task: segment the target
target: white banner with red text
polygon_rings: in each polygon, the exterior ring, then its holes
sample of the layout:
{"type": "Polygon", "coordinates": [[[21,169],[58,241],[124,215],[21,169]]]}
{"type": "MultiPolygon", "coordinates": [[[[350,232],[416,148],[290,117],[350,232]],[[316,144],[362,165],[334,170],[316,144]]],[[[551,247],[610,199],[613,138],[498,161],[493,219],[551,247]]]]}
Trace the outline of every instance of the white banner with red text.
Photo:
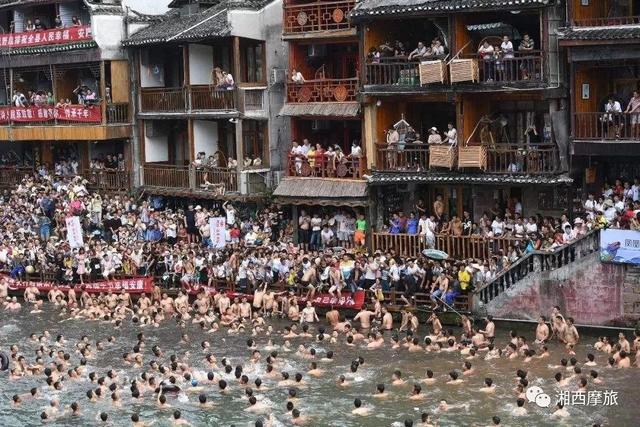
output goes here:
{"type": "MultiPolygon", "coordinates": [[[[130,293],[149,293],[153,291],[154,283],[152,277],[140,277],[136,278],[96,282],[87,282],[83,284],[78,284],[74,286],[74,290],[79,291],[86,291],[90,293],[109,292],[119,292],[123,290],[130,293]]],[[[3,274],[0,277],[8,282],[9,289],[13,291],[26,289],[28,287],[34,286],[41,292],[47,292],[55,287],[55,283],[51,282],[31,281],[22,281],[3,274]]],[[[56,287],[63,292],[66,292],[72,287],[61,284],[56,287]]]]}

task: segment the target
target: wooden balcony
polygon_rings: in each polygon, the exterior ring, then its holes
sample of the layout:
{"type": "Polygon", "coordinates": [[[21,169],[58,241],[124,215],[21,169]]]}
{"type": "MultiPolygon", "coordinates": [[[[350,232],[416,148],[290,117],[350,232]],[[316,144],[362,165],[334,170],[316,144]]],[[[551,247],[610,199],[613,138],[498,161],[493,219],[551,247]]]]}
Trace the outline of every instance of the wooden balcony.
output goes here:
{"type": "Polygon", "coordinates": [[[107,170],[94,170],[89,169],[83,171],[82,175],[87,181],[87,187],[92,190],[98,190],[116,192],[125,192],[131,189],[131,171],[107,170]]]}
{"type": "Polygon", "coordinates": [[[238,171],[226,168],[197,168],[193,166],[180,166],[156,164],[147,163],[142,166],[143,186],[153,188],[169,194],[180,194],[191,195],[198,194],[216,196],[221,196],[229,192],[233,193],[238,191],[238,171]]]}
{"type": "MultiPolygon", "coordinates": [[[[551,174],[559,172],[559,154],[555,145],[508,146],[482,147],[478,144],[470,147],[480,148],[486,155],[486,163],[481,168],[484,172],[502,174],[551,174]]],[[[422,143],[416,144],[412,143],[393,146],[386,144],[376,144],[376,167],[378,171],[395,172],[424,172],[442,167],[441,163],[435,158],[431,161],[429,154],[429,145],[422,143]]],[[[461,148],[457,147],[452,149],[451,157],[454,159],[448,167],[452,170],[456,165],[457,153],[461,148]]],[[[457,163],[458,167],[463,169],[470,166],[466,163],[457,163]]],[[[437,145],[438,148],[449,147],[444,145],[437,145]]]]}
{"type": "MultiPolygon", "coordinates": [[[[435,249],[446,252],[450,258],[459,259],[477,258],[478,259],[487,259],[494,254],[498,254],[501,250],[506,253],[509,248],[517,242],[523,242],[523,239],[513,238],[498,238],[488,239],[478,236],[467,236],[437,235],[435,241],[435,249]]],[[[393,234],[381,232],[374,232],[372,235],[373,250],[380,250],[384,252],[393,250],[398,255],[405,257],[418,257],[426,247],[426,243],[424,237],[416,234],[393,234]]]]}
{"type": "Polygon", "coordinates": [[[300,4],[291,4],[291,1],[284,2],[283,32],[285,37],[311,35],[309,36],[331,35],[337,33],[352,32],[355,36],[355,27],[351,25],[348,16],[351,11],[356,4],[356,0],[330,1],[319,1],[300,4]]]}
{"type": "Polygon", "coordinates": [[[580,27],[596,27],[611,26],[632,25],[636,25],[640,24],[640,16],[621,16],[619,17],[609,17],[595,18],[575,20],[572,21],[573,26],[580,27]]]}
{"type": "Polygon", "coordinates": [[[572,136],[574,140],[585,141],[615,142],[624,141],[640,141],[640,114],[618,113],[590,112],[585,113],[574,113],[573,118],[574,122],[572,127],[573,131],[572,136]]]}
{"type": "MultiPolygon", "coordinates": [[[[516,52],[514,58],[495,60],[482,60],[475,54],[460,56],[464,59],[471,59],[469,66],[478,67],[477,81],[453,79],[449,76],[450,70],[446,67],[442,80],[434,83],[421,84],[420,65],[419,61],[409,61],[405,59],[383,58],[378,62],[370,62],[365,65],[365,90],[374,88],[401,91],[421,91],[448,90],[453,86],[458,86],[462,84],[473,85],[478,88],[502,89],[503,85],[539,86],[545,82],[543,62],[544,52],[540,51],[533,51],[525,53],[516,52]]],[[[469,74],[474,75],[470,70],[469,74]]]]}
{"type": "Polygon", "coordinates": [[[287,175],[291,177],[339,178],[348,179],[362,179],[366,168],[366,157],[362,157],[355,159],[344,157],[343,161],[337,160],[335,156],[331,158],[325,154],[320,157],[316,156],[312,158],[303,158],[290,154],[288,161],[287,175]]]}
{"type": "Polygon", "coordinates": [[[106,120],[108,124],[126,124],[131,123],[129,112],[129,103],[112,103],[106,105],[106,120]]]}
{"type": "Polygon", "coordinates": [[[358,78],[350,78],[348,79],[328,79],[308,80],[302,84],[290,83],[287,84],[287,102],[292,103],[311,103],[353,102],[357,102],[358,82],[358,78]]]}
{"type": "Polygon", "coordinates": [[[187,113],[207,111],[221,111],[226,112],[238,110],[238,90],[219,89],[208,85],[193,85],[195,86],[164,88],[142,88],[140,92],[140,108],[143,113],[187,113]]]}
{"type": "Polygon", "coordinates": [[[14,187],[21,183],[23,179],[27,176],[31,175],[35,172],[34,168],[30,167],[0,167],[0,187],[7,188],[14,187]]]}

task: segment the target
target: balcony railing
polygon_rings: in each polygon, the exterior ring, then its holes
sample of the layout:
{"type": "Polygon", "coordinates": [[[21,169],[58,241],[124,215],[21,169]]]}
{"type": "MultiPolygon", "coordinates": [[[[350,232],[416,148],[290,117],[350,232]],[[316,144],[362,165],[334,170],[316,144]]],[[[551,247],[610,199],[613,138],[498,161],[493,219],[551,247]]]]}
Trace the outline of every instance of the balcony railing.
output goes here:
{"type": "Polygon", "coordinates": [[[93,190],[116,191],[128,191],[131,187],[131,175],[130,171],[108,170],[100,170],[91,169],[83,171],[82,176],[87,180],[88,184],[87,183],[88,188],[93,190]]]}
{"type": "Polygon", "coordinates": [[[142,112],[153,112],[184,113],[194,110],[216,110],[225,111],[237,109],[237,90],[220,89],[206,85],[199,85],[197,86],[162,88],[142,88],[140,94],[140,104],[142,112]]]}
{"type": "MultiPolygon", "coordinates": [[[[558,172],[559,164],[558,149],[553,145],[532,145],[520,147],[504,146],[486,147],[487,158],[486,172],[504,174],[550,174],[558,172]]],[[[414,143],[398,144],[394,146],[378,143],[376,147],[376,168],[381,171],[407,172],[426,171],[430,169],[429,145],[425,143],[414,143]]]]}
{"type": "Polygon", "coordinates": [[[572,21],[574,26],[584,26],[593,27],[608,26],[631,25],[636,25],[640,24],[640,16],[621,16],[619,17],[611,17],[595,18],[576,20],[572,21]]]}
{"type": "Polygon", "coordinates": [[[348,16],[355,4],[355,0],[350,0],[346,1],[320,1],[303,4],[288,4],[284,6],[284,28],[283,30],[285,34],[299,34],[311,32],[317,32],[343,30],[347,30],[353,27],[349,21],[348,16]]]}
{"type": "Polygon", "coordinates": [[[583,140],[606,141],[627,140],[640,140],[640,114],[619,113],[587,112],[585,113],[574,113],[573,139],[583,140]]]}
{"type": "Polygon", "coordinates": [[[524,173],[527,174],[545,174],[556,173],[559,167],[558,150],[554,145],[532,145],[532,146],[517,148],[501,147],[489,148],[487,151],[488,156],[487,167],[487,172],[506,174],[524,173]]]}
{"type": "Polygon", "coordinates": [[[106,108],[107,124],[126,124],[130,123],[129,108],[129,103],[110,103],[112,104],[107,104],[106,108]]]}
{"type": "Polygon", "coordinates": [[[294,103],[321,102],[354,102],[357,100],[358,78],[350,78],[346,79],[328,79],[308,80],[302,84],[290,83],[287,84],[287,102],[294,103]]]}
{"type": "Polygon", "coordinates": [[[376,166],[378,170],[387,171],[417,171],[429,169],[429,146],[424,143],[407,143],[400,145],[376,144],[376,166]]]}
{"type": "Polygon", "coordinates": [[[410,62],[403,60],[390,59],[379,62],[366,64],[366,85],[381,86],[420,86],[420,82],[418,66],[419,62],[410,62]]]}
{"type": "Polygon", "coordinates": [[[89,40],[93,39],[91,27],[87,25],[85,26],[71,27],[67,28],[17,33],[4,34],[0,35],[0,48],[20,48],[45,45],[62,44],[89,40]]]}
{"type": "MultiPolygon", "coordinates": [[[[481,84],[499,84],[529,82],[540,82],[544,81],[543,58],[541,51],[532,51],[530,52],[515,52],[515,57],[511,58],[489,59],[478,59],[479,77],[481,84]]],[[[464,58],[478,58],[478,55],[463,55],[464,58]]]]}
{"type": "Polygon", "coordinates": [[[253,87],[242,88],[244,104],[244,111],[261,111],[265,110],[265,96],[266,90],[262,87],[251,88],[253,87]]]}
{"type": "Polygon", "coordinates": [[[175,88],[145,88],[141,89],[140,99],[141,105],[141,111],[146,112],[154,111],[167,112],[180,112],[185,111],[187,103],[186,100],[186,93],[183,87],[177,87],[175,88]]]}
{"type": "Polygon", "coordinates": [[[0,167],[0,186],[5,187],[12,187],[17,185],[21,183],[25,176],[31,175],[35,172],[34,168],[28,167],[0,167]]]}
{"type": "Polygon", "coordinates": [[[288,162],[288,176],[295,177],[311,177],[334,178],[359,179],[364,175],[366,164],[366,157],[362,157],[354,159],[345,156],[342,160],[338,160],[335,155],[331,157],[325,154],[308,158],[297,156],[290,154],[288,162]]]}
{"type": "MultiPolygon", "coordinates": [[[[525,243],[522,238],[494,238],[490,239],[479,236],[467,236],[437,235],[435,241],[435,249],[446,252],[450,258],[459,259],[477,258],[478,259],[488,259],[491,255],[500,253],[500,250],[507,254],[507,250],[517,242],[525,243]]],[[[405,257],[417,257],[427,248],[425,238],[417,234],[393,234],[382,232],[373,232],[373,250],[380,250],[384,252],[394,250],[396,254],[405,257]]]]}
{"type": "Polygon", "coordinates": [[[238,186],[237,171],[225,168],[197,168],[193,166],[182,166],[151,164],[146,164],[142,166],[143,172],[143,185],[145,186],[168,190],[173,190],[191,192],[208,192],[220,194],[227,192],[238,192],[238,186]]]}
{"type": "MultiPolygon", "coordinates": [[[[515,58],[489,59],[483,60],[476,54],[460,56],[465,59],[473,59],[477,60],[479,79],[478,83],[484,85],[522,83],[528,82],[537,83],[544,81],[543,62],[543,51],[532,51],[530,52],[515,52],[515,58]]],[[[379,62],[371,62],[366,64],[366,80],[365,85],[378,86],[421,87],[419,62],[393,58],[384,58],[379,62]]],[[[443,78],[445,82],[453,79],[443,78]]],[[[450,70],[445,70],[446,74],[450,70]]],[[[435,57],[432,59],[440,59],[435,57]]]]}
{"type": "Polygon", "coordinates": [[[204,85],[202,86],[190,86],[188,91],[190,98],[190,106],[192,110],[232,110],[236,108],[236,90],[216,89],[210,86],[204,85]]]}

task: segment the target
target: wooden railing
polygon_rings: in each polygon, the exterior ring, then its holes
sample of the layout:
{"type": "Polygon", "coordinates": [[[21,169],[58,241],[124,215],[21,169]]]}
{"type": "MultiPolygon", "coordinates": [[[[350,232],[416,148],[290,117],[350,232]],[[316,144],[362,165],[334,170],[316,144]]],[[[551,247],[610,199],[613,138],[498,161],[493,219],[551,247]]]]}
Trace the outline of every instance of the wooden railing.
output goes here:
{"type": "Polygon", "coordinates": [[[142,88],[140,92],[140,103],[141,111],[146,112],[153,112],[157,111],[162,112],[181,112],[185,111],[187,105],[186,98],[186,92],[184,88],[180,87],[176,87],[172,88],[142,88]]]}
{"type": "Polygon", "coordinates": [[[264,88],[255,88],[247,87],[241,89],[243,94],[244,106],[244,111],[260,111],[265,110],[265,101],[264,99],[266,91],[264,88]]]}
{"type": "Polygon", "coordinates": [[[319,1],[302,4],[284,4],[284,15],[283,30],[285,34],[300,34],[310,32],[316,32],[342,30],[346,30],[352,28],[351,24],[348,18],[349,14],[357,2],[354,0],[348,0],[344,1],[319,1]]]}
{"type": "Polygon", "coordinates": [[[487,59],[480,58],[477,54],[463,55],[460,57],[470,59],[478,59],[480,84],[494,84],[524,82],[539,82],[544,81],[543,56],[543,51],[531,51],[529,52],[515,52],[513,58],[487,59]]]}
{"type": "Polygon", "coordinates": [[[366,157],[362,157],[355,159],[346,157],[341,161],[337,160],[335,156],[329,157],[326,153],[319,156],[315,156],[312,158],[303,158],[290,154],[288,161],[288,176],[309,177],[323,177],[359,179],[363,176],[366,166],[366,157]]]}
{"type": "Polygon", "coordinates": [[[409,62],[405,60],[398,60],[391,59],[378,62],[366,64],[366,78],[365,85],[382,86],[420,86],[420,81],[418,67],[418,62],[409,62]]]}
{"type": "MultiPolygon", "coordinates": [[[[524,243],[524,239],[512,237],[496,238],[486,238],[478,236],[460,236],[446,235],[438,234],[435,240],[435,249],[446,252],[451,258],[460,259],[476,258],[483,259],[487,259],[493,254],[497,254],[501,251],[507,253],[509,247],[515,245],[517,242],[524,243]]],[[[416,234],[395,234],[380,232],[374,232],[372,242],[373,246],[373,250],[380,250],[384,252],[394,250],[396,254],[406,257],[419,257],[423,250],[427,248],[424,236],[416,234]]]]}
{"type": "Polygon", "coordinates": [[[34,168],[28,167],[0,167],[0,186],[5,187],[12,187],[20,184],[27,175],[31,175],[35,172],[34,168]]]}
{"type": "Polygon", "coordinates": [[[594,18],[575,20],[572,21],[574,26],[587,26],[594,27],[607,26],[630,25],[636,25],[640,24],[640,16],[621,16],[619,17],[610,17],[594,18]]]}
{"type": "Polygon", "coordinates": [[[106,118],[108,124],[126,124],[130,123],[129,108],[129,103],[112,103],[106,105],[106,118]]]}
{"type": "Polygon", "coordinates": [[[187,191],[217,192],[217,194],[222,195],[226,192],[238,192],[238,171],[225,168],[217,168],[186,166],[181,166],[154,164],[149,164],[142,165],[143,186],[165,189],[173,189],[187,191]]]}
{"type": "Polygon", "coordinates": [[[378,143],[376,146],[376,166],[378,170],[385,171],[424,171],[429,169],[429,146],[425,143],[411,143],[391,145],[378,143]]]}
{"type": "Polygon", "coordinates": [[[577,139],[586,140],[612,141],[619,140],[640,140],[640,114],[621,113],[587,112],[574,113],[573,138],[577,139]]]}
{"type": "Polygon", "coordinates": [[[519,148],[497,147],[488,149],[488,154],[487,171],[494,173],[517,174],[517,173],[534,174],[546,174],[558,172],[559,166],[558,151],[556,147],[552,145],[539,145],[519,148]]]}
{"type": "Polygon", "coordinates": [[[131,171],[107,170],[97,170],[87,170],[83,171],[82,175],[87,181],[87,188],[94,190],[117,191],[127,191],[131,189],[131,171]]]}
{"type": "Polygon", "coordinates": [[[585,257],[598,250],[600,245],[599,230],[594,230],[572,242],[553,251],[535,251],[529,253],[511,265],[492,280],[475,290],[475,294],[485,305],[492,300],[519,281],[531,274],[556,269],[574,262],[585,257]]]}
{"type": "Polygon", "coordinates": [[[236,100],[237,90],[218,89],[214,87],[206,85],[199,85],[197,86],[190,86],[188,91],[190,102],[189,104],[192,110],[231,110],[236,109],[236,100]]]}
{"type": "Polygon", "coordinates": [[[358,82],[358,78],[350,78],[346,79],[328,79],[308,80],[300,84],[293,83],[291,82],[287,84],[287,102],[294,103],[321,102],[354,102],[357,100],[358,82]]]}

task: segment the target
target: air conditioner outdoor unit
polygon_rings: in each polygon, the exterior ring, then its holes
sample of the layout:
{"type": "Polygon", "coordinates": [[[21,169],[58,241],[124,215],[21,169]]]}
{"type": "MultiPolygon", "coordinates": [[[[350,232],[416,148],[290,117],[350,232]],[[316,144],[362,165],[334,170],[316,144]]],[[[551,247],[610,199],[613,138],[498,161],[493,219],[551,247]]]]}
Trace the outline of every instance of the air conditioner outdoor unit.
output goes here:
{"type": "Polygon", "coordinates": [[[308,56],[311,57],[325,57],[327,54],[327,46],[325,45],[310,45],[308,49],[308,56]]]}
{"type": "Polygon", "coordinates": [[[313,119],[311,129],[312,127],[312,131],[316,131],[327,130],[331,127],[329,121],[323,120],[314,120],[313,119]]]}
{"type": "Polygon", "coordinates": [[[273,68],[272,71],[270,78],[270,82],[268,82],[272,85],[281,84],[285,82],[286,78],[286,70],[281,68],[273,68]]]}

